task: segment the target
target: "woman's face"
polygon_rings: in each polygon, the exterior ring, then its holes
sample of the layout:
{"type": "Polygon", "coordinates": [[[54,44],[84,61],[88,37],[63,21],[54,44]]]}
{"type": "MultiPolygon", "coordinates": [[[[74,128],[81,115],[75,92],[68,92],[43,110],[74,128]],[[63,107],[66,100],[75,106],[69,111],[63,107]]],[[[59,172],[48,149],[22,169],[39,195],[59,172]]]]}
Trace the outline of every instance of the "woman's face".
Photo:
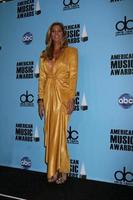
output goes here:
{"type": "Polygon", "coordinates": [[[51,37],[54,43],[55,42],[58,43],[56,42],[61,42],[63,37],[63,33],[61,27],[58,25],[54,25],[52,28],[51,35],[51,37]]]}

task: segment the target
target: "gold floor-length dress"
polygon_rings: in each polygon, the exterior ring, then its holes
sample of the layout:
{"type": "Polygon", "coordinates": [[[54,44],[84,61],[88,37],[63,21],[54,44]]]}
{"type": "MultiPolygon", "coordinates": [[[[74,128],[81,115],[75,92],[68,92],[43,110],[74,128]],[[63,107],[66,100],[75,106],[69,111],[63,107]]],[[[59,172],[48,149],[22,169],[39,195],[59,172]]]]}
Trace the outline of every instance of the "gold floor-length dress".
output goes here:
{"type": "Polygon", "coordinates": [[[68,152],[67,147],[67,143],[66,139],[67,135],[67,128],[69,116],[67,112],[66,106],[68,101],[69,100],[75,97],[77,77],[78,59],[78,55],[77,48],[71,47],[65,47],[58,58],[54,63],[52,67],[49,66],[49,61],[41,56],[40,59],[40,74],[39,81],[38,96],[43,99],[44,103],[45,113],[44,121],[45,127],[44,131],[45,133],[45,140],[46,154],[45,160],[48,165],[47,173],[48,179],[55,175],[56,171],[59,170],[60,172],[69,173],[70,169],[70,161],[68,152]]]}

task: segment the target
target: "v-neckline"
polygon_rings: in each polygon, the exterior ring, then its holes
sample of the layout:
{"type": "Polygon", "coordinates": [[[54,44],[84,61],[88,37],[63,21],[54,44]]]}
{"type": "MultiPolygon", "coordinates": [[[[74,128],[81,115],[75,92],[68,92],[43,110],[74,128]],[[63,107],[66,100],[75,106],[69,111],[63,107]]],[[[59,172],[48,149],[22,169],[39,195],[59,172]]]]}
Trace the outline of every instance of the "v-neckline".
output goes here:
{"type": "Polygon", "coordinates": [[[65,48],[63,48],[60,54],[57,59],[53,60],[54,59],[50,60],[52,61],[48,60],[48,69],[52,72],[54,68],[55,63],[59,60],[64,53],[65,52],[65,48]],[[52,67],[49,66],[50,64],[51,66],[52,67]]]}

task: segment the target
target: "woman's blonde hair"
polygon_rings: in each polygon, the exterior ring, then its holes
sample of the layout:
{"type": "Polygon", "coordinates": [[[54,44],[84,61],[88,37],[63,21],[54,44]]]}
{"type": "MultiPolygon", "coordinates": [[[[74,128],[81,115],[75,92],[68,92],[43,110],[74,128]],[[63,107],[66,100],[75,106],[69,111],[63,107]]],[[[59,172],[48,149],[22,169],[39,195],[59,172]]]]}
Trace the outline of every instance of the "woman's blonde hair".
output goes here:
{"type": "Polygon", "coordinates": [[[63,34],[63,38],[61,42],[61,48],[66,47],[68,46],[67,35],[66,30],[65,32],[65,28],[63,24],[59,22],[54,22],[49,28],[47,32],[45,41],[46,47],[45,51],[43,51],[44,53],[43,52],[42,57],[46,57],[48,59],[52,59],[53,57],[53,53],[54,45],[52,40],[51,37],[52,30],[55,25],[61,26],[60,27],[61,29],[63,34]]]}

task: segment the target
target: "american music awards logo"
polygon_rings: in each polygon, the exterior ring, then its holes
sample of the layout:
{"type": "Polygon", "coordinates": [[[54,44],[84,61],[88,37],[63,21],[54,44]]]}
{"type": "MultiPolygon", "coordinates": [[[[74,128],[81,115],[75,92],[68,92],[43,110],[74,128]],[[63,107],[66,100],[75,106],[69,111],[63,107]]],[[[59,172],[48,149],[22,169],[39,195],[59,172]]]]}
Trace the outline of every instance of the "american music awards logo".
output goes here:
{"type": "Polygon", "coordinates": [[[76,159],[70,159],[70,172],[69,176],[71,177],[75,177],[78,178],[78,177],[82,179],[86,179],[87,178],[84,162],[82,162],[80,166],[80,161],[76,159]]]}
{"type": "Polygon", "coordinates": [[[110,75],[113,76],[118,76],[129,75],[133,75],[133,53],[127,53],[123,54],[115,54],[111,55],[110,64],[110,68],[111,70],[110,75]]]}
{"type": "Polygon", "coordinates": [[[88,178],[87,177],[85,167],[85,165],[83,161],[80,168],[80,173],[79,178],[84,179],[88,178]]]}
{"type": "Polygon", "coordinates": [[[86,96],[84,92],[81,100],[81,104],[80,101],[80,93],[81,92],[77,91],[75,97],[75,109],[73,110],[77,111],[81,111],[80,110],[84,111],[88,110],[88,104],[87,106],[86,96]]]}
{"type": "Polygon", "coordinates": [[[133,150],[133,130],[119,129],[111,129],[110,132],[110,150],[117,151],[121,151],[132,152],[133,150]]]}
{"type": "Polygon", "coordinates": [[[66,29],[68,43],[80,43],[81,41],[83,42],[87,42],[88,40],[88,35],[86,25],[84,24],[82,28],[80,24],[68,24],[70,25],[65,25],[65,31],[66,29]]]}
{"type": "Polygon", "coordinates": [[[34,74],[35,78],[39,78],[39,66],[37,62],[34,72],[34,74]]]}
{"type": "Polygon", "coordinates": [[[16,123],[15,136],[15,140],[19,142],[19,141],[23,142],[21,141],[26,142],[34,142],[32,141],[36,142],[39,142],[40,140],[39,134],[37,126],[36,127],[34,131],[33,128],[33,124],[20,123],[16,123]]]}
{"type": "Polygon", "coordinates": [[[116,31],[115,35],[118,36],[126,35],[133,34],[133,19],[130,18],[126,16],[123,17],[125,18],[118,20],[120,21],[116,22],[115,27],[116,31]]]}
{"type": "Polygon", "coordinates": [[[70,172],[69,176],[72,177],[78,177],[79,175],[79,160],[74,159],[70,159],[70,172]]]}
{"type": "Polygon", "coordinates": [[[64,5],[63,10],[67,10],[76,9],[80,7],[79,4],[80,0],[63,0],[63,7],[64,5]]]}
{"type": "Polygon", "coordinates": [[[124,0],[110,0],[110,3],[118,3],[124,0]]]}
{"type": "Polygon", "coordinates": [[[19,1],[17,4],[17,18],[19,19],[27,17],[33,17],[35,15],[39,15],[41,14],[40,1],[38,0],[30,0],[26,1],[22,0],[24,1],[19,1]]]}
{"type": "Polygon", "coordinates": [[[16,79],[32,79],[34,76],[34,61],[20,61],[16,63],[16,79]]]}

